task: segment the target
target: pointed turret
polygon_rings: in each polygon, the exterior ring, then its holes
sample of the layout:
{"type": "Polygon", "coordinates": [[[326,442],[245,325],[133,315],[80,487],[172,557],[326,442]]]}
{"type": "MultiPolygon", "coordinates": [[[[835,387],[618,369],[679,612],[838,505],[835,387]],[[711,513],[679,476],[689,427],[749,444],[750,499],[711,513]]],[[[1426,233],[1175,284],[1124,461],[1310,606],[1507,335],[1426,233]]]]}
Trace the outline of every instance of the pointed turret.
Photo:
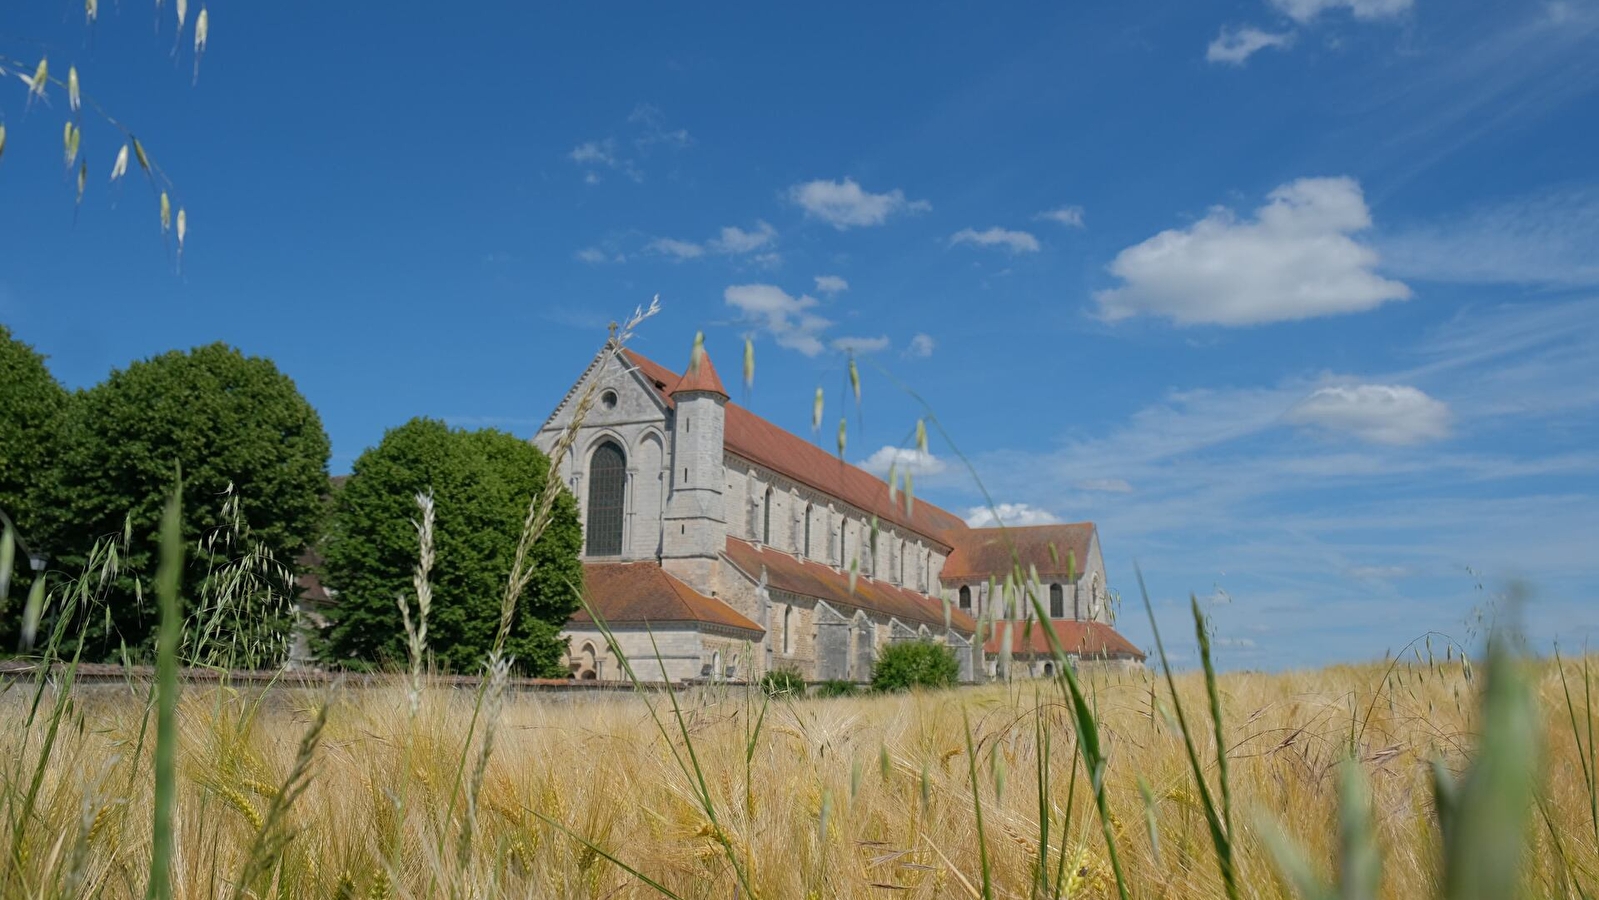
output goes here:
{"type": "Polygon", "coordinates": [[[683,581],[706,593],[714,589],[712,570],[727,540],[723,493],[725,479],[724,454],[725,407],[729,398],[704,347],[697,341],[686,372],[668,392],[674,402],[670,427],[672,440],[669,494],[663,519],[662,563],[683,581]]]}
{"type": "Polygon", "coordinates": [[[701,347],[697,347],[691,358],[689,366],[683,375],[669,393],[674,398],[681,393],[702,392],[720,395],[725,401],[729,397],[707,352],[701,347]]]}

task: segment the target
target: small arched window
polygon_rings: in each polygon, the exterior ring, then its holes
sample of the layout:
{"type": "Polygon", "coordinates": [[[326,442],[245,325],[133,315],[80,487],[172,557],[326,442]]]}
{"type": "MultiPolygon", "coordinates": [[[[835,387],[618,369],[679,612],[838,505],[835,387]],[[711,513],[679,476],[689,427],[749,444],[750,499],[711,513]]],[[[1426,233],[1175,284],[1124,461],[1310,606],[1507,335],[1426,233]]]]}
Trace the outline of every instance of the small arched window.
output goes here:
{"type": "Polygon", "coordinates": [[[722,668],[720,651],[715,651],[712,656],[711,663],[711,671],[710,676],[713,681],[722,679],[721,668],[722,668]]]}
{"type": "Polygon", "coordinates": [[[1050,584],[1049,594],[1050,610],[1050,618],[1065,618],[1063,587],[1059,583],[1050,584]]]}
{"type": "Polygon", "coordinates": [[[588,505],[586,528],[587,554],[591,556],[620,556],[622,551],[626,474],[626,461],[622,449],[613,442],[607,441],[597,447],[591,457],[589,469],[588,505]]]}
{"type": "Polygon", "coordinates": [[[959,588],[958,597],[958,604],[960,609],[965,610],[971,609],[972,603],[972,592],[970,587],[964,585],[959,588]]]}
{"type": "Polygon", "coordinates": [[[792,629],[793,611],[793,606],[785,606],[783,615],[782,626],[782,650],[783,654],[788,655],[793,652],[792,629]]]}
{"type": "Polygon", "coordinates": [[[812,525],[813,523],[813,505],[807,504],[804,515],[804,527],[803,544],[801,550],[801,556],[808,558],[811,556],[812,525]]]}
{"type": "Polygon", "coordinates": [[[1045,677],[1052,677],[1054,674],[1054,667],[1052,662],[1045,662],[1043,666],[1043,673],[1045,677]]]}

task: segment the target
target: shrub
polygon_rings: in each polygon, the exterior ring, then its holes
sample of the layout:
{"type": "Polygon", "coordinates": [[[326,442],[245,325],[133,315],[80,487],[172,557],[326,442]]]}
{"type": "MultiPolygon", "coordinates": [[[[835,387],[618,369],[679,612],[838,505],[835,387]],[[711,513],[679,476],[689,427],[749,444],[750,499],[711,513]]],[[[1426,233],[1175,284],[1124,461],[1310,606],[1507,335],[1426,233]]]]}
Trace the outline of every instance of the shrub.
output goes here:
{"type": "Polygon", "coordinates": [[[805,681],[796,669],[784,668],[766,672],[759,680],[760,687],[769,695],[785,694],[800,697],[804,696],[805,690],[805,681]]]}
{"type": "Polygon", "coordinates": [[[834,679],[821,682],[813,687],[813,696],[821,698],[832,698],[854,696],[858,691],[858,687],[853,681],[834,679]]]}
{"type": "Polygon", "coordinates": [[[953,653],[945,646],[926,640],[890,644],[881,654],[873,670],[872,688],[879,691],[900,691],[918,688],[940,688],[954,686],[959,679],[959,665],[953,653]]]}

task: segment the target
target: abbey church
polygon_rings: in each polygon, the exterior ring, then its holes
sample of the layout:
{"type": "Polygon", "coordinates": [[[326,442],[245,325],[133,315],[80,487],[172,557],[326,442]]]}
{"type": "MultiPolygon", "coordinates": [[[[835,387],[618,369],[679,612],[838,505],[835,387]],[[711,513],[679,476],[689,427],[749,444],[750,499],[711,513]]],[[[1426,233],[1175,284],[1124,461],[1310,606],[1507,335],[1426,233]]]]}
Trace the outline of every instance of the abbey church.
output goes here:
{"type": "MultiPolygon", "coordinates": [[[[1098,536],[1093,523],[972,529],[959,517],[924,501],[892,496],[888,483],[731,402],[708,354],[699,353],[681,375],[614,342],[606,344],[532,440],[550,453],[587,396],[590,401],[569,451],[555,463],[579,504],[584,530],[585,593],[643,680],[750,680],[775,669],[794,669],[808,680],[868,680],[877,654],[893,641],[934,640],[953,650],[967,682],[1002,674],[1043,676],[1053,671],[1045,625],[1077,660],[1136,665],[1144,655],[1114,629],[1098,536]],[[1018,557],[1024,572],[1037,570],[1035,590],[1047,607],[1049,622],[1024,625],[1027,603],[1003,586],[1018,557]]],[[[581,611],[564,628],[574,678],[608,680],[624,677],[596,623],[581,611]]]]}

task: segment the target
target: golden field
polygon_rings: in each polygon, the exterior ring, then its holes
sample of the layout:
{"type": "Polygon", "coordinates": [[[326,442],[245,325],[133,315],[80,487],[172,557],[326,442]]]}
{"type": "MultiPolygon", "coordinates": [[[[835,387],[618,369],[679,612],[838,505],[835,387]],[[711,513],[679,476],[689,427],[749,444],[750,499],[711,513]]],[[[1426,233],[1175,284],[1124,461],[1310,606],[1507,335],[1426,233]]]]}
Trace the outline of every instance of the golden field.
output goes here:
{"type": "MultiPolygon", "coordinates": [[[[1101,828],[1064,685],[1046,680],[922,694],[769,701],[749,687],[699,688],[680,694],[681,720],[664,694],[559,696],[423,687],[414,715],[407,685],[325,691],[283,686],[261,691],[189,686],[179,702],[172,889],[176,897],[661,897],[640,875],[679,897],[1116,897],[1105,834],[1114,842],[1131,897],[1224,897],[1215,849],[1164,679],[1142,672],[1083,676],[1108,762],[1104,777],[1109,829],[1101,828]],[[1047,780],[1048,863],[1040,880],[1040,757],[1047,780]]],[[[1338,768],[1352,747],[1369,782],[1383,897],[1429,896],[1443,892],[1431,762],[1462,773],[1476,752],[1476,697],[1485,677],[1458,659],[1218,677],[1241,897],[1290,896],[1261,838],[1279,821],[1315,871],[1331,876],[1340,841],[1338,768]]],[[[0,747],[7,812],[0,824],[4,897],[143,897],[150,874],[155,722],[147,685],[79,687],[69,699],[45,691],[30,723],[31,686],[16,682],[0,700],[0,747]]],[[[1565,685],[1553,663],[1523,663],[1536,714],[1541,786],[1528,798],[1521,882],[1527,896],[1590,896],[1599,884],[1583,668],[1567,660],[1565,685]]],[[[1176,678],[1197,756],[1217,797],[1221,788],[1202,673],[1176,678]]]]}

